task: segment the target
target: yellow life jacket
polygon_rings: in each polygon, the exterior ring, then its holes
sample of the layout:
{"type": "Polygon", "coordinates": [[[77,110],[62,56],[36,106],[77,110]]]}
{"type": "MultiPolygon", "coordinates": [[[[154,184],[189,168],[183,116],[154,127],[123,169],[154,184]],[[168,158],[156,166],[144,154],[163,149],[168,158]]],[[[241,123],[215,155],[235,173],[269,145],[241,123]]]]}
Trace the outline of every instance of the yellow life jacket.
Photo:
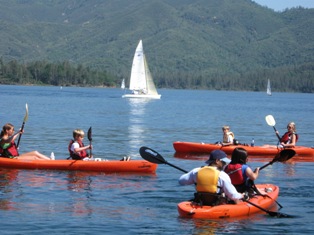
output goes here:
{"type": "Polygon", "coordinates": [[[233,140],[234,138],[234,133],[232,132],[227,132],[226,135],[223,136],[223,143],[228,143],[228,139],[230,135],[232,138],[233,140]]]}
{"type": "Polygon", "coordinates": [[[213,193],[217,193],[218,180],[219,178],[220,171],[218,170],[214,167],[209,166],[205,166],[198,171],[197,176],[197,183],[196,188],[197,192],[204,192],[213,193]]]}

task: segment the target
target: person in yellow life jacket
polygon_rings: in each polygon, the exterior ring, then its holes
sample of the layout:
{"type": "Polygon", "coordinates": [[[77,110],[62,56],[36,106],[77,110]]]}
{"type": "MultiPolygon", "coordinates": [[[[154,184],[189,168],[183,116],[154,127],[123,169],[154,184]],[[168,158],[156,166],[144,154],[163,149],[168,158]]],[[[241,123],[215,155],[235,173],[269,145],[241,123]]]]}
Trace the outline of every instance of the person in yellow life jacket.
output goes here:
{"type": "Polygon", "coordinates": [[[0,136],[1,136],[0,143],[0,156],[2,157],[14,159],[18,159],[39,160],[52,160],[52,159],[42,154],[37,151],[27,152],[28,153],[19,154],[18,149],[15,143],[15,139],[21,134],[24,132],[20,131],[19,131],[15,133],[14,132],[14,126],[10,123],[8,123],[3,126],[0,136]]]}
{"type": "Polygon", "coordinates": [[[238,203],[243,197],[242,193],[237,192],[236,188],[232,185],[230,177],[226,174],[223,170],[226,165],[230,163],[230,159],[228,159],[226,153],[220,150],[215,150],[210,153],[209,159],[205,162],[207,166],[195,168],[189,172],[182,175],[179,179],[179,185],[187,185],[196,184],[196,191],[194,201],[200,203],[204,205],[215,205],[220,204],[226,200],[221,200],[224,196],[229,200],[233,201],[234,203],[238,203]]]}

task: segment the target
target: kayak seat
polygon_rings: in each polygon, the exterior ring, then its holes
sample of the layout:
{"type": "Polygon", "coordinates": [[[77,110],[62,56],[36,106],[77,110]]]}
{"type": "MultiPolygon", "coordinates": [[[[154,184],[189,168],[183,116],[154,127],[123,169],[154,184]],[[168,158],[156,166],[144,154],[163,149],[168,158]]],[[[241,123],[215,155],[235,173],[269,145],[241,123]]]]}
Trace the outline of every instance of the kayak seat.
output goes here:
{"type": "Polygon", "coordinates": [[[213,206],[217,205],[222,204],[222,200],[226,199],[220,194],[211,193],[205,192],[196,192],[195,194],[194,192],[194,197],[193,202],[194,202],[201,205],[202,206],[213,206]]]}

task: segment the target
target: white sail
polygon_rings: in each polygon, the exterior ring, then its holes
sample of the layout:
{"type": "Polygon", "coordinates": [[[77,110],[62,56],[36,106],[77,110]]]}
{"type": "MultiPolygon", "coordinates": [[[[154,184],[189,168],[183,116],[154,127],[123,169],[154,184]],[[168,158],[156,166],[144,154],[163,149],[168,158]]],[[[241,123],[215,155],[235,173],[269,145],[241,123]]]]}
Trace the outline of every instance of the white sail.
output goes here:
{"type": "Polygon", "coordinates": [[[271,95],[271,88],[270,81],[268,78],[267,87],[267,95],[271,95]]]}
{"type": "Polygon", "coordinates": [[[161,95],[159,95],[157,91],[151,74],[149,70],[148,66],[144,52],[142,42],[142,40],[140,40],[138,45],[135,51],[131,72],[130,79],[130,84],[129,89],[132,90],[132,94],[126,94],[121,97],[125,98],[143,98],[160,99],[161,95]]]}
{"type": "Polygon", "coordinates": [[[121,89],[125,89],[125,79],[123,79],[121,85],[121,89]]]}

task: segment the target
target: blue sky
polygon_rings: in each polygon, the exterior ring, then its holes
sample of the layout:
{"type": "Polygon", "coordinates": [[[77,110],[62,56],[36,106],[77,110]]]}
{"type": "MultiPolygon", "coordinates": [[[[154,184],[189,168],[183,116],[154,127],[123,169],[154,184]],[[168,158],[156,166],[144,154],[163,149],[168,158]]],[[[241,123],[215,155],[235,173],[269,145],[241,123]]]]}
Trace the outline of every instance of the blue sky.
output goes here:
{"type": "Polygon", "coordinates": [[[275,10],[276,11],[281,11],[287,8],[289,8],[301,6],[307,8],[314,8],[314,0],[252,0],[255,2],[263,6],[267,6],[267,7],[275,10]]]}

